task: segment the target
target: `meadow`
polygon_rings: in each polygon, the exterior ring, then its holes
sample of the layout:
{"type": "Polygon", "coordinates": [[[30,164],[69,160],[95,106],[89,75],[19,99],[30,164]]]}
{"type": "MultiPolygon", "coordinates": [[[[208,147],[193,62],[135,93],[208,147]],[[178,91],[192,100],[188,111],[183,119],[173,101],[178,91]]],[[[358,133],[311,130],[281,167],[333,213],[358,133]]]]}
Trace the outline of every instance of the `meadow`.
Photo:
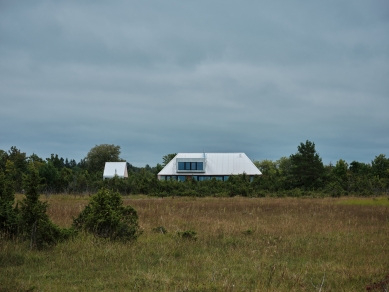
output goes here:
{"type": "MultiPolygon", "coordinates": [[[[202,198],[176,197],[157,198],[144,196],[131,196],[123,198],[125,205],[129,204],[137,210],[143,233],[134,243],[111,242],[96,238],[88,234],[81,234],[72,240],[61,243],[51,249],[41,251],[29,250],[27,243],[0,240],[0,291],[366,291],[366,285],[382,280],[389,272],[389,201],[387,197],[374,198],[247,198],[243,197],[221,198],[208,197],[202,198]],[[186,231],[189,236],[185,238],[178,234],[186,231]]],[[[88,202],[88,197],[55,195],[48,198],[50,218],[57,224],[64,227],[71,225],[73,217],[77,216],[88,202]]]]}

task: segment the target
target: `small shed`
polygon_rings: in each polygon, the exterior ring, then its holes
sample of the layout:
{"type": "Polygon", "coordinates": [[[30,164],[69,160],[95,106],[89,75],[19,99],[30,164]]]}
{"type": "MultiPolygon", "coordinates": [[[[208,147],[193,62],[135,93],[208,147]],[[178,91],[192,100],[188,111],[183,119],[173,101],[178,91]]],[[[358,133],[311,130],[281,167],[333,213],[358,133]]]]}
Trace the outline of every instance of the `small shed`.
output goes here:
{"type": "Polygon", "coordinates": [[[103,175],[103,179],[110,178],[114,178],[112,177],[117,176],[121,178],[126,178],[128,177],[127,164],[126,162],[107,162],[106,161],[103,175]]]}

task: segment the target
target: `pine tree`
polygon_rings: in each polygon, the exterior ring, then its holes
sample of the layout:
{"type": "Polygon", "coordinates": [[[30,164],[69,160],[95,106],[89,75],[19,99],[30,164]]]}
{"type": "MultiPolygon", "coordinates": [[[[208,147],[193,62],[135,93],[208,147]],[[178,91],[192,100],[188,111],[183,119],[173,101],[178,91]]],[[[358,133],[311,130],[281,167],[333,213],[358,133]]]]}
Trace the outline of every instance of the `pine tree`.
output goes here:
{"type": "Polygon", "coordinates": [[[295,154],[290,156],[291,164],[291,171],[292,185],[297,188],[310,189],[321,187],[323,184],[324,166],[322,160],[316,152],[314,143],[307,140],[305,144],[301,142],[298,148],[298,152],[295,154]]]}
{"type": "Polygon", "coordinates": [[[51,222],[46,212],[48,207],[47,202],[43,202],[39,200],[40,179],[38,170],[35,168],[33,163],[29,163],[29,172],[24,177],[25,198],[21,201],[20,218],[20,229],[22,238],[30,241],[30,249],[40,249],[54,245],[58,242],[69,237],[74,232],[70,229],[62,229],[51,222]]]}

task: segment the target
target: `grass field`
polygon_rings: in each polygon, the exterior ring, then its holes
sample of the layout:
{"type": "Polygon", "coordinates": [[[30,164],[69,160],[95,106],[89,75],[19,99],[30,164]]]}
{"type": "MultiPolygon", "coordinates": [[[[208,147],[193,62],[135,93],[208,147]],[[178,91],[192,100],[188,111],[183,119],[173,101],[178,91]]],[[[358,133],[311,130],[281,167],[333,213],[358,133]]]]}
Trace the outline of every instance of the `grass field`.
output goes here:
{"type": "MultiPolygon", "coordinates": [[[[41,251],[30,251],[25,243],[18,243],[0,240],[0,291],[365,291],[366,285],[382,280],[389,272],[389,207],[387,198],[379,198],[380,204],[369,204],[365,201],[374,199],[344,198],[335,199],[289,198],[167,198],[163,199],[139,196],[124,199],[125,204],[131,204],[138,212],[143,233],[136,242],[129,244],[102,241],[86,234],[81,234],[75,239],[58,245],[51,250],[41,251]],[[197,239],[180,238],[176,232],[191,230],[197,233],[197,239]],[[152,230],[160,225],[167,229],[167,234],[157,233],[152,230]]],[[[61,226],[70,226],[73,216],[77,216],[88,201],[86,197],[54,196],[48,199],[50,205],[49,214],[53,221],[61,226]]]]}

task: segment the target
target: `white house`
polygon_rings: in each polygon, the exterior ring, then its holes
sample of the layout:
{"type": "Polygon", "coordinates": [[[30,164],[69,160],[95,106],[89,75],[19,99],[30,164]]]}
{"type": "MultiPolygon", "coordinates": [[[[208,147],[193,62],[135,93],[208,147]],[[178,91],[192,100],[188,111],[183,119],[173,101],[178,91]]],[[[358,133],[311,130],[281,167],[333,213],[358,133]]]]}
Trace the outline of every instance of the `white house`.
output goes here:
{"type": "Polygon", "coordinates": [[[214,178],[218,180],[226,181],[230,175],[236,175],[245,173],[252,180],[254,176],[261,175],[261,173],[251,160],[247,157],[245,153],[178,153],[158,174],[158,180],[176,180],[183,181],[188,178],[200,181],[206,180],[214,178]]]}
{"type": "Polygon", "coordinates": [[[103,179],[110,178],[114,178],[112,177],[117,176],[121,178],[126,178],[128,177],[127,166],[126,162],[107,162],[106,161],[103,175],[103,179]]]}

